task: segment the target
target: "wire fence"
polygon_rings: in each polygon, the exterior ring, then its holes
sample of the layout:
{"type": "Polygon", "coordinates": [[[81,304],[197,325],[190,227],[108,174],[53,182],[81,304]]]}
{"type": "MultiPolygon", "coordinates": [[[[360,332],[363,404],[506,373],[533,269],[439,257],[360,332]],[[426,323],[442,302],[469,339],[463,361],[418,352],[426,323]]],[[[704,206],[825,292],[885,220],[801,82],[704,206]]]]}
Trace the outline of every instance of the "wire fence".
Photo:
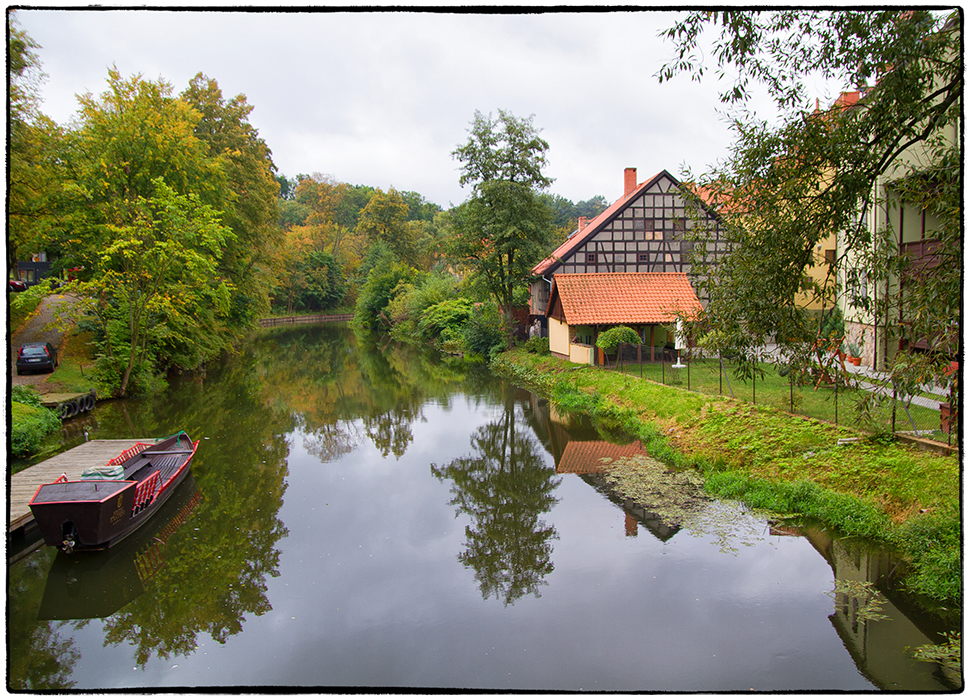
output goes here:
{"type": "Polygon", "coordinates": [[[787,372],[785,367],[769,361],[757,363],[753,378],[739,379],[734,360],[718,357],[691,356],[689,352],[645,345],[620,344],[615,352],[600,357],[605,369],[627,373],[667,385],[707,394],[728,396],[841,425],[849,425],[873,433],[888,432],[927,439],[951,446],[959,445],[959,402],[956,394],[934,387],[926,387],[917,395],[903,395],[882,375],[841,366],[800,376],[787,372]]]}

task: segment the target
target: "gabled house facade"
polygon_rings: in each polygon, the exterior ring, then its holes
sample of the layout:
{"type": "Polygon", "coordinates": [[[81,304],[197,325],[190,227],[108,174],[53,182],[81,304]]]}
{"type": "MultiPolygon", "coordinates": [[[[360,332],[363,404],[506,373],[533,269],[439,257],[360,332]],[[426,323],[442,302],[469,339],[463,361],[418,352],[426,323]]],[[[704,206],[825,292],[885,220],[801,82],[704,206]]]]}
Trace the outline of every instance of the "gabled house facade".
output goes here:
{"type": "MultiPolygon", "coordinates": [[[[695,245],[686,239],[686,233],[694,227],[693,213],[708,218],[717,230],[717,218],[712,211],[692,212],[687,188],[665,170],[638,184],[636,168],[627,168],[624,172],[624,194],[598,216],[589,221],[580,218],[578,229],[548,257],[532,269],[538,278],[530,287],[530,313],[546,327],[546,314],[555,275],[564,274],[641,273],[684,273],[694,286],[700,279],[691,268],[690,257],[695,245]]],[[[725,250],[717,235],[703,254],[715,258],[725,250]]]]}

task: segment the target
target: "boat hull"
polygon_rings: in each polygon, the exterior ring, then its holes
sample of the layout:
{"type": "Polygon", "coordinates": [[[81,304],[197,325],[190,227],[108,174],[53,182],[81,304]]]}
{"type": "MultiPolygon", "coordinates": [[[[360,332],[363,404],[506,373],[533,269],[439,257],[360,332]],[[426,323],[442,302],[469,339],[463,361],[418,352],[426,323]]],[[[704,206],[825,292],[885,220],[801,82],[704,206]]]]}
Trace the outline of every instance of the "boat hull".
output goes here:
{"type": "MultiPolygon", "coordinates": [[[[145,490],[146,484],[151,485],[151,480],[143,477],[118,480],[61,480],[41,486],[29,504],[39,531],[47,545],[69,550],[102,550],[120,542],[139,528],[159,510],[189,473],[191,460],[199,444],[191,443],[191,450],[171,473],[166,473],[164,481],[160,481],[149,495],[145,490]]],[[[150,447],[142,456],[132,456],[129,461],[141,459],[152,452],[150,447]]]]}

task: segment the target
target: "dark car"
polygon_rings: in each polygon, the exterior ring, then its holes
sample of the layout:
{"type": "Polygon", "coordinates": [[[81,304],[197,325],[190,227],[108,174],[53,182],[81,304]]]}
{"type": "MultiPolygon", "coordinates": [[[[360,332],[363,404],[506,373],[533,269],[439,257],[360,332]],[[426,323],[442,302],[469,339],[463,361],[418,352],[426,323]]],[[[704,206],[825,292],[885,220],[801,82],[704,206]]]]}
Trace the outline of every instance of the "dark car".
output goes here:
{"type": "Polygon", "coordinates": [[[18,375],[31,371],[45,371],[52,372],[58,365],[56,349],[49,343],[42,342],[38,343],[29,343],[21,346],[18,354],[16,366],[18,375]]]}
{"type": "Polygon", "coordinates": [[[13,292],[19,292],[26,291],[27,287],[26,283],[20,280],[8,279],[8,291],[13,292]]]}

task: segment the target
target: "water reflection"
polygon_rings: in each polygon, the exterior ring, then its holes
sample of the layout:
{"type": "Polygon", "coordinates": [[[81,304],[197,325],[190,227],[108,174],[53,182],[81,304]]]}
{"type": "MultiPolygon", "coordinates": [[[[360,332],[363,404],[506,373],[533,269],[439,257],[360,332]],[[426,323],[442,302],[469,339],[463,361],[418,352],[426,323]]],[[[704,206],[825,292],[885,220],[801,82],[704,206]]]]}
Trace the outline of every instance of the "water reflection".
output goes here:
{"type": "Polygon", "coordinates": [[[937,630],[892,593],[892,565],[883,556],[831,538],[824,531],[791,529],[708,500],[696,512],[669,507],[681,485],[671,474],[640,497],[625,496],[611,477],[614,465],[647,463],[641,446],[608,424],[564,413],[475,367],[327,326],[267,331],[202,377],[175,378],[163,396],[101,404],[83,425],[92,439],[162,435],[182,428],[204,440],[192,465],[198,495],[179,527],[146,544],[124,563],[93,560],[69,571],[49,547],[8,568],[10,685],[18,688],[107,687],[128,687],[134,659],[145,687],[243,684],[562,689],[597,689],[731,690],[789,688],[952,689],[957,681],[914,659],[908,648],[941,640],[937,630]],[[862,600],[825,597],[827,581],[870,581],[887,596],[886,621],[859,617],[862,600]],[[70,610],[68,598],[107,574],[108,583],[70,610]],[[576,640],[596,638],[598,654],[576,655],[576,640]]]}
{"type": "Polygon", "coordinates": [[[11,690],[34,689],[70,689],[76,685],[71,676],[80,656],[80,652],[73,638],[73,629],[68,623],[36,620],[36,613],[44,590],[49,564],[58,550],[46,546],[32,555],[29,561],[10,570],[8,574],[8,598],[17,603],[8,605],[8,683],[11,690]]]}
{"type": "MultiPolygon", "coordinates": [[[[899,593],[897,574],[900,562],[889,553],[862,542],[834,538],[829,531],[818,527],[801,527],[769,521],[765,526],[770,536],[806,538],[832,567],[834,611],[829,619],[862,674],[878,688],[920,691],[961,690],[962,678],[956,670],[916,660],[912,651],[924,645],[942,643],[946,626],[940,621],[914,609],[899,593]]],[[[666,543],[685,527],[691,535],[710,535],[722,552],[737,551],[737,541],[759,539],[759,533],[738,531],[743,508],[733,511],[720,501],[701,512],[695,509],[690,514],[669,504],[683,499],[675,476],[650,483],[649,498],[634,498],[617,493],[616,467],[649,458],[641,444],[581,415],[557,412],[556,408],[533,394],[531,424],[555,458],[557,473],[577,475],[623,510],[626,536],[635,536],[639,526],[643,526],[659,540],[666,543]],[[720,511],[723,515],[710,517],[711,511],[720,511]]],[[[686,500],[705,497],[688,494],[686,500]]]]}
{"type": "Polygon", "coordinates": [[[165,566],[165,545],[169,539],[192,515],[202,498],[190,473],[155,516],[140,530],[117,546],[105,551],[66,554],[58,551],[49,571],[38,615],[38,620],[77,620],[108,617],[144,593],[146,582],[165,566]]]}
{"type": "Polygon", "coordinates": [[[913,659],[912,651],[924,645],[941,643],[946,630],[938,620],[912,611],[900,595],[895,575],[898,569],[898,561],[882,550],[875,550],[864,543],[835,539],[825,530],[815,527],[807,527],[799,530],[831,565],[835,579],[834,610],[830,620],[862,673],[882,689],[939,690],[941,686],[953,690],[962,689],[962,680],[956,670],[913,659]]]}
{"type": "MultiPolygon", "coordinates": [[[[676,475],[663,473],[662,465],[657,464],[661,479],[655,484],[654,497],[650,502],[618,493],[615,479],[609,478],[616,465],[651,460],[640,442],[605,422],[594,423],[584,416],[558,411],[555,406],[535,395],[530,396],[531,424],[554,457],[557,474],[575,474],[622,510],[625,534],[629,537],[636,537],[641,526],[663,543],[680,531],[683,508],[675,512],[670,506],[682,490],[676,475]],[[663,501],[667,507],[657,507],[663,501]]],[[[698,489],[692,488],[686,498],[692,501],[706,500],[698,489]]]]}
{"type": "Polygon", "coordinates": [[[448,503],[470,517],[473,524],[465,528],[465,551],[458,555],[459,562],[474,570],[482,597],[486,600],[493,596],[507,606],[529,593],[538,598],[545,577],[554,570],[552,559],[552,540],[558,538],[555,528],[547,525],[541,518],[558,500],[552,495],[559,483],[554,470],[546,466],[539,443],[520,423],[513,395],[508,392],[499,419],[481,426],[471,438],[472,454],[455,459],[443,467],[432,464],[431,472],[439,480],[451,479],[453,499],[448,503]]]}

